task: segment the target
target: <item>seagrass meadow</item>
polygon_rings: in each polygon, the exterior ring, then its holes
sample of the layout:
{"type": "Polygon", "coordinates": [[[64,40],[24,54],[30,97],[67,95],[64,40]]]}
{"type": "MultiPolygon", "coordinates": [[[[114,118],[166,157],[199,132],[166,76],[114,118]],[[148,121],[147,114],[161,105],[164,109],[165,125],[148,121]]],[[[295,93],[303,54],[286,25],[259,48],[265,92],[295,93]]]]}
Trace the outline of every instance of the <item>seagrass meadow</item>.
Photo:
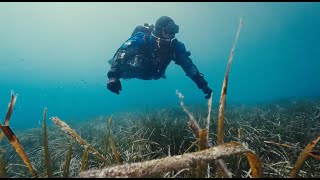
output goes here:
{"type": "Polygon", "coordinates": [[[2,125],[1,128],[14,144],[14,146],[4,137],[1,143],[1,176],[15,178],[34,177],[168,177],[208,177],[212,178],[229,176],[243,178],[253,177],[282,178],[292,177],[311,178],[320,178],[320,172],[319,153],[320,147],[317,143],[319,139],[320,117],[320,100],[290,101],[284,101],[257,106],[230,106],[225,110],[224,135],[224,143],[218,144],[217,121],[218,111],[213,109],[210,116],[211,122],[209,128],[209,132],[199,127],[206,127],[207,119],[206,106],[200,107],[188,106],[197,124],[199,129],[190,129],[190,120],[180,107],[169,107],[165,109],[158,109],[144,113],[124,113],[115,115],[111,117],[98,117],[70,127],[57,117],[51,119],[56,122],[57,126],[44,127],[47,119],[44,114],[43,128],[37,128],[16,132],[16,135],[8,133],[9,126],[2,125]],[[217,160],[222,160],[224,171],[219,171],[217,160]],[[26,161],[19,154],[24,150],[26,161]],[[252,157],[249,162],[248,156],[252,157]]]}
{"type": "Polygon", "coordinates": [[[320,100],[313,99],[297,100],[282,100],[256,105],[234,105],[226,106],[228,78],[235,48],[242,25],[241,18],[236,36],[229,58],[221,90],[220,100],[218,106],[212,103],[212,95],[206,105],[199,105],[185,104],[182,92],[176,91],[177,99],[181,106],[170,106],[160,109],[154,109],[140,113],[130,112],[116,113],[111,116],[101,116],[74,124],[67,124],[63,117],[54,116],[46,117],[51,108],[43,108],[41,127],[25,130],[15,131],[10,126],[10,119],[14,111],[18,95],[12,92],[7,112],[3,124],[1,123],[0,176],[15,178],[36,177],[40,178],[101,177],[124,177],[131,178],[135,177],[146,178],[152,177],[165,178],[263,178],[293,178],[297,177],[306,178],[320,178],[320,146],[318,142],[320,138],[320,100]],[[53,125],[47,127],[47,121],[52,121],[53,125]]]}

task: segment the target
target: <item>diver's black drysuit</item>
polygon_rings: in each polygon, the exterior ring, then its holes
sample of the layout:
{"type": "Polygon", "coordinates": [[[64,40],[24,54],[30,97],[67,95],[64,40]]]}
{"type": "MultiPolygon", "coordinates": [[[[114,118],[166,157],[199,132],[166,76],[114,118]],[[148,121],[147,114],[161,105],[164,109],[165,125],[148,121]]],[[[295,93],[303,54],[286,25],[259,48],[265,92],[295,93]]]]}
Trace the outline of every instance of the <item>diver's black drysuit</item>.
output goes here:
{"type": "Polygon", "coordinates": [[[145,26],[137,26],[128,40],[123,43],[109,62],[111,67],[107,75],[109,79],[108,85],[108,89],[118,94],[121,89],[120,78],[127,79],[132,78],[136,78],[145,80],[149,80],[162,78],[166,78],[165,72],[167,67],[172,60],[177,64],[181,66],[186,73],[186,75],[192,79],[200,90],[201,88],[206,95],[206,98],[210,98],[212,90],[208,86],[208,84],[203,75],[199,71],[190,58],[190,52],[186,50],[185,46],[175,38],[168,39],[160,38],[155,34],[160,34],[155,31],[153,26],[148,26],[146,23],[145,26]],[[117,82],[120,87],[116,88],[109,85],[110,82],[117,82]]]}

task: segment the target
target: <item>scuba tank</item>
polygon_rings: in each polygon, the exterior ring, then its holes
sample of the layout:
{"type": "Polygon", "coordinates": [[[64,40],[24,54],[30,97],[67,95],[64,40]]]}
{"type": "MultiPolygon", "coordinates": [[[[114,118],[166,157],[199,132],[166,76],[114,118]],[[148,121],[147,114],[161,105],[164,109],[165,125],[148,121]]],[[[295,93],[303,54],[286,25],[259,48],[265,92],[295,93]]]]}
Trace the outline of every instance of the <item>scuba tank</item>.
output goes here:
{"type": "Polygon", "coordinates": [[[144,23],[144,25],[142,26],[140,25],[135,28],[131,35],[131,37],[135,35],[135,34],[139,32],[143,32],[147,34],[151,34],[152,30],[153,32],[155,27],[153,24],[149,23],[144,23]]]}

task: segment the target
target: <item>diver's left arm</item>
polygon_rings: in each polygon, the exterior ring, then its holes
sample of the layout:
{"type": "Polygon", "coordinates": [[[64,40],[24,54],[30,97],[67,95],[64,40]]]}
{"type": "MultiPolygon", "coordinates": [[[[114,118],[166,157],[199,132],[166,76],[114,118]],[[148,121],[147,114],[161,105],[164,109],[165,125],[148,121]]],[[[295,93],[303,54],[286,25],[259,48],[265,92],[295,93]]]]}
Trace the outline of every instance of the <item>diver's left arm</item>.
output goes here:
{"type": "Polygon", "coordinates": [[[190,57],[189,56],[191,55],[189,51],[186,51],[184,44],[175,40],[175,42],[173,42],[173,46],[175,54],[175,58],[174,60],[176,64],[180,65],[186,74],[190,79],[192,79],[199,89],[200,89],[206,94],[205,98],[207,99],[210,98],[212,92],[211,87],[210,89],[207,82],[205,79],[203,74],[199,72],[198,68],[194,65],[190,57]]]}

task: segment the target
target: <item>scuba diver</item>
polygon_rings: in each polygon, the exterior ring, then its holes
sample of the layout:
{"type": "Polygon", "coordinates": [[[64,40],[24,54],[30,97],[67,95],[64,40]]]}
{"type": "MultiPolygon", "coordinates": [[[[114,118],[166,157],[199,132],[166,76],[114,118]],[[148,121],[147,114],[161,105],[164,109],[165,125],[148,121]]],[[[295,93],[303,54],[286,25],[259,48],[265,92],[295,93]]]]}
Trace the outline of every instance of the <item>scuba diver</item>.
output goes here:
{"type": "Polygon", "coordinates": [[[207,82],[204,78],[204,76],[193,63],[189,56],[191,55],[190,51],[186,51],[185,45],[175,38],[175,34],[179,32],[179,27],[169,16],[162,16],[157,20],[155,25],[144,23],[143,27],[140,25],[135,28],[130,38],[122,44],[122,46],[117,50],[112,59],[108,61],[110,63],[111,67],[107,74],[108,80],[107,85],[107,89],[114,93],[119,94],[122,89],[120,78],[126,79],[135,78],[145,80],[156,80],[162,78],[166,79],[165,70],[172,60],[183,69],[187,76],[196,84],[198,88],[202,90],[206,99],[210,98],[212,91],[209,87],[207,82]]]}

